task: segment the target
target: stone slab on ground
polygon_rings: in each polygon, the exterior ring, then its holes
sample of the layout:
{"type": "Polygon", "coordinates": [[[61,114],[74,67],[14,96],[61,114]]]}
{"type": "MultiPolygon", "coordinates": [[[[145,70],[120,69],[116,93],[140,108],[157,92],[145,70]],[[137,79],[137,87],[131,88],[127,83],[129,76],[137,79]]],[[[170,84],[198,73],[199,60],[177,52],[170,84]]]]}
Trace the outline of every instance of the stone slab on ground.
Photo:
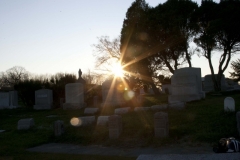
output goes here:
{"type": "Polygon", "coordinates": [[[141,111],[147,111],[151,110],[151,107],[138,107],[134,108],[135,113],[136,112],[141,111]]]}
{"type": "Polygon", "coordinates": [[[95,116],[86,116],[82,117],[78,117],[80,125],[81,126],[88,126],[94,124],[96,120],[95,116]]]}
{"type": "Polygon", "coordinates": [[[226,153],[216,154],[212,153],[214,154],[189,154],[185,155],[179,154],[174,154],[158,155],[160,154],[152,155],[141,155],[136,159],[139,160],[239,160],[240,158],[240,153],[226,153]]]}
{"type": "Polygon", "coordinates": [[[18,121],[17,128],[19,130],[27,130],[34,126],[35,124],[34,119],[32,118],[29,118],[25,119],[21,119],[18,121]]]}
{"type": "Polygon", "coordinates": [[[109,116],[99,116],[97,119],[97,125],[103,126],[107,126],[108,124],[108,120],[109,116]]]}
{"type": "Polygon", "coordinates": [[[114,114],[116,114],[120,115],[128,113],[130,109],[130,107],[125,107],[123,108],[117,108],[114,110],[114,114]]]}
{"type": "Polygon", "coordinates": [[[91,115],[89,114],[93,115],[97,113],[98,111],[99,113],[99,108],[85,108],[84,110],[84,114],[88,114],[91,115]]]}

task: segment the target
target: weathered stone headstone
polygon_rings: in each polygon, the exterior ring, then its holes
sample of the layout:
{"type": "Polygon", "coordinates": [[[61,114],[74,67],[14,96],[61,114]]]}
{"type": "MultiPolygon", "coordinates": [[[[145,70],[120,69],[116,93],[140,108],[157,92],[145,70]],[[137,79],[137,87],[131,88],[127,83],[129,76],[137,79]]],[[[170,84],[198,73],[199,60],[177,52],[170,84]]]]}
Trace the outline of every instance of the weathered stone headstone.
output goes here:
{"type": "Polygon", "coordinates": [[[155,137],[159,138],[168,137],[169,133],[169,125],[168,114],[163,112],[158,112],[154,114],[154,125],[155,137]]]}
{"type": "Polygon", "coordinates": [[[85,107],[84,98],[84,89],[83,84],[79,83],[68,83],[70,84],[66,84],[65,89],[65,99],[66,103],[63,104],[63,109],[80,109],[84,107],[85,107]]]}
{"type": "Polygon", "coordinates": [[[119,115],[128,113],[130,109],[130,107],[125,107],[123,108],[118,108],[114,110],[114,114],[115,114],[119,115]]]}
{"type": "Polygon", "coordinates": [[[99,116],[97,119],[97,125],[105,126],[109,125],[108,124],[109,119],[108,121],[109,116],[99,116]]]}
{"type": "Polygon", "coordinates": [[[34,109],[39,110],[47,110],[52,109],[53,98],[52,91],[53,90],[45,89],[41,89],[36,91],[35,92],[35,102],[34,109]]]}
{"type": "Polygon", "coordinates": [[[151,107],[135,107],[134,110],[135,112],[142,111],[147,111],[151,110],[151,107]]]}
{"type": "Polygon", "coordinates": [[[205,93],[202,90],[201,70],[201,68],[180,68],[182,69],[175,70],[174,74],[171,78],[171,89],[172,91],[171,95],[168,96],[168,102],[171,103],[180,101],[185,102],[193,101],[195,100],[199,100],[203,98],[205,93]]]}
{"type": "Polygon", "coordinates": [[[0,92],[0,109],[10,109],[17,108],[18,106],[18,98],[17,91],[11,91],[7,92],[0,92]]]}
{"type": "Polygon", "coordinates": [[[125,86],[122,80],[118,79],[113,80],[113,79],[109,80],[106,80],[106,81],[102,83],[102,92],[103,102],[103,106],[116,106],[124,104],[126,101],[124,97],[125,90],[125,86]]]}
{"type": "Polygon", "coordinates": [[[155,105],[151,106],[151,110],[156,111],[163,110],[168,108],[168,105],[166,104],[162,104],[160,105],[155,105]]]}
{"type": "MultiPolygon", "coordinates": [[[[209,75],[205,75],[203,85],[203,90],[206,92],[210,92],[215,90],[214,88],[214,84],[212,80],[212,76],[211,74],[209,75]]],[[[222,75],[221,80],[221,89],[222,91],[226,91],[228,88],[228,86],[224,75],[222,75]]],[[[213,75],[216,77],[214,78],[217,78],[217,74],[213,75]]]]}
{"type": "Polygon", "coordinates": [[[9,93],[7,92],[0,92],[0,109],[8,108],[9,104],[9,93]]]}
{"type": "Polygon", "coordinates": [[[228,111],[233,112],[235,111],[235,102],[233,98],[231,97],[226,97],[224,100],[224,111],[228,111]]]}
{"type": "Polygon", "coordinates": [[[240,112],[239,110],[236,114],[237,125],[237,129],[240,137],[240,112]]]}
{"type": "Polygon", "coordinates": [[[34,120],[33,118],[29,118],[27,119],[22,119],[18,121],[18,124],[17,129],[20,130],[27,130],[34,126],[35,125],[34,120]]]}
{"type": "Polygon", "coordinates": [[[165,84],[163,85],[162,86],[162,92],[166,94],[172,94],[171,89],[171,84],[165,84]]]}
{"type": "Polygon", "coordinates": [[[85,116],[83,117],[78,117],[79,121],[79,126],[86,126],[94,124],[96,121],[96,120],[95,116],[85,116]]]}
{"type": "Polygon", "coordinates": [[[120,135],[122,131],[122,117],[119,115],[111,115],[113,116],[109,116],[109,122],[108,120],[109,126],[109,138],[111,139],[115,139],[119,138],[120,135]]]}
{"type": "Polygon", "coordinates": [[[99,108],[85,108],[84,110],[84,114],[96,114],[99,110],[99,108]]]}
{"type": "Polygon", "coordinates": [[[55,136],[61,136],[64,132],[64,122],[60,120],[58,120],[54,122],[54,132],[55,136]]]}

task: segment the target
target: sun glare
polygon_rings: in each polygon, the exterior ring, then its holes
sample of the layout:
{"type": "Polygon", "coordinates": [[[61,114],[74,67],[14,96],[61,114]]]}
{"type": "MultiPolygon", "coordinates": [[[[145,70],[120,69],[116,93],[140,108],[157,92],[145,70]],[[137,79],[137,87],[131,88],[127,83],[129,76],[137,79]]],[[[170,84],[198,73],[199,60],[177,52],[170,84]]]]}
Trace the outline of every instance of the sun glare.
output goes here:
{"type": "Polygon", "coordinates": [[[116,63],[116,65],[115,63],[112,69],[112,72],[115,76],[119,77],[123,77],[124,73],[123,69],[120,63],[116,63]]]}

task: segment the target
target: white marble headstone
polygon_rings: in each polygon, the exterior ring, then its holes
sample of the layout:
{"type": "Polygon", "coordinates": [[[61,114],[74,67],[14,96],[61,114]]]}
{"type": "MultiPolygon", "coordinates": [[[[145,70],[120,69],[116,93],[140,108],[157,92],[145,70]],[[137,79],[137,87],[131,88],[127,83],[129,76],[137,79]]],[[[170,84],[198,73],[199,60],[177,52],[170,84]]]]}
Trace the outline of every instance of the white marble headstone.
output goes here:
{"type": "Polygon", "coordinates": [[[224,111],[229,111],[234,112],[235,110],[235,102],[233,98],[231,97],[226,97],[224,100],[224,111]]]}
{"type": "Polygon", "coordinates": [[[70,83],[65,85],[65,102],[67,102],[63,104],[63,109],[80,109],[84,107],[85,107],[84,98],[84,85],[81,83],[70,83]]]}

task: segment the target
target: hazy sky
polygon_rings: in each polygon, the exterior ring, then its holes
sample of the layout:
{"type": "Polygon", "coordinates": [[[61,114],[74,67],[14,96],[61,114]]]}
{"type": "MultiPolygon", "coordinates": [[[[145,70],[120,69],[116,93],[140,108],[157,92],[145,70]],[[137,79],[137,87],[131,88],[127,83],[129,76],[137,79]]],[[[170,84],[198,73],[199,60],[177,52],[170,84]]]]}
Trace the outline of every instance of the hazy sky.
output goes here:
{"type": "MultiPolygon", "coordinates": [[[[21,66],[31,73],[40,74],[54,74],[58,72],[77,73],[79,68],[81,68],[83,73],[86,73],[88,69],[94,70],[93,44],[98,42],[97,37],[108,36],[112,39],[118,37],[120,33],[127,9],[129,8],[133,1],[134,0],[47,0],[0,0],[0,72],[8,69],[14,66],[21,66]]],[[[194,56],[193,61],[193,67],[202,67],[202,76],[210,73],[207,60],[194,56]]],[[[166,0],[145,0],[149,5],[153,7],[160,3],[164,3],[166,0]]],[[[218,66],[218,60],[213,65],[218,66]]],[[[197,0],[198,4],[201,4],[201,0],[197,0]]],[[[228,70],[224,75],[229,75],[228,70]]],[[[239,58],[235,55],[234,59],[239,58]]],[[[219,59],[217,55],[215,59],[219,59]]],[[[219,2],[219,0],[214,1],[219,2]]]]}

